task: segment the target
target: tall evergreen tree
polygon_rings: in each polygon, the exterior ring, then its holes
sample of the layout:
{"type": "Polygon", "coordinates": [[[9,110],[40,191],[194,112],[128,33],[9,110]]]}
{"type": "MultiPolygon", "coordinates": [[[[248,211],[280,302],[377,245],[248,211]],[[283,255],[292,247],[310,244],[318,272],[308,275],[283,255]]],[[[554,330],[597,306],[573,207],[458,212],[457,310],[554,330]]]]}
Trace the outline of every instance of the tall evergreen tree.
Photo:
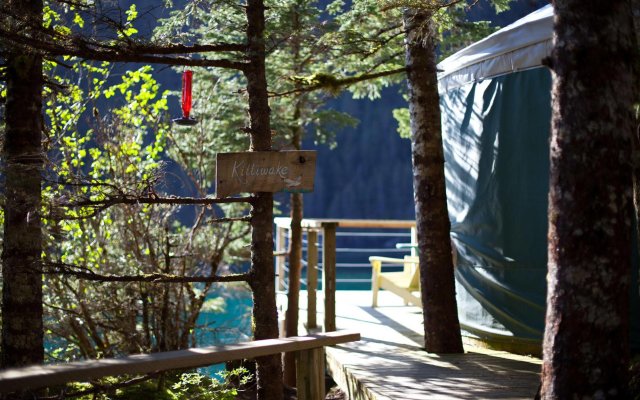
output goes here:
{"type": "MultiPolygon", "coordinates": [[[[3,43],[6,71],[6,83],[5,134],[2,152],[4,183],[4,236],[2,254],[3,299],[2,306],[2,368],[42,363],[44,355],[43,341],[42,270],[41,256],[42,250],[41,221],[42,147],[43,116],[42,111],[42,56],[35,50],[27,46],[3,43]]],[[[42,23],[42,0],[8,1],[12,14],[3,16],[13,30],[27,37],[38,38],[38,28],[42,23]]]]}
{"type": "Polygon", "coordinates": [[[450,237],[450,224],[447,206],[444,170],[444,161],[436,67],[436,49],[437,41],[436,28],[433,18],[433,11],[407,8],[404,12],[404,22],[406,33],[406,59],[411,131],[414,196],[420,267],[421,296],[423,305],[425,341],[426,351],[438,353],[462,353],[463,349],[455,293],[455,284],[450,237]]]}
{"type": "Polygon", "coordinates": [[[542,399],[597,398],[623,399],[627,397],[629,349],[629,297],[631,249],[631,145],[634,93],[632,16],[628,1],[556,0],[555,45],[548,63],[553,70],[551,160],[549,206],[549,259],[547,311],[543,351],[542,399]]]}
{"type": "MultiPolygon", "coordinates": [[[[262,0],[249,0],[246,6],[236,6],[235,11],[246,18],[239,42],[228,44],[190,45],[171,42],[151,43],[143,38],[132,37],[137,31],[130,23],[137,13],[134,6],[127,11],[102,6],[102,2],[80,1],[69,6],[68,2],[60,1],[63,8],[79,11],[93,17],[92,21],[107,26],[102,33],[108,37],[85,35],[81,25],[75,31],[66,26],[51,27],[43,25],[41,20],[30,19],[23,24],[31,30],[26,32],[4,24],[0,25],[0,36],[12,45],[23,46],[29,51],[13,53],[23,62],[32,54],[40,52],[51,58],[59,56],[79,56],[87,59],[120,62],[137,62],[229,68],[246,76],[250,124],[245,131],[249,133],[252,151],[271,151],[271,136],[268,101],[265,73],[264,5],[262,0]],[[226,54],[217,60],[183,56],[198,52],[220,52],[226,54]]],[[[243,277],[254,290],[255,339],[274,338],[278,336],[275,297],[272,246],[272,194],[258,193],[250,199],[233,199],[228,202],[249,202],[253,207],[251,219],[252,227],[252,270],[243,277]]],[[[11,73],[28,71],[24,64],[21,69],[8,67],[8,91],[10,99],[7,106],[7,147],[15,146],[12,128],[23,117],[13,103],[14,83],[19,83],[28,88],[39,83],[38,93],[25,91],[17,100],[22,107],[39,113],[40,109],[32,106],[34,102],[40,103],[40,92],[42,88],[42,71],[21,77],[23,81],[11,80],[11,73]]],[[[271,356],[258,359],[258,399],[276,399],[282,397],[281,365],[279,356],[271,356]]],[[[101,195],[91,197],[88,201],[75,203],[98,208],[131,201],[127,194],[121,192],[113,197],[101,195]]],[[[19,149],[17,161],[35,163],[27,157],[37,158],[40,163],[41,150],[19,149]]],[[[20,237],[28,250],[41,243],[39,224],[36,237],[20,237]]],[[[25,212],[20,221],[37,221],[40,203],[25,212]]],[[[37,295],[41,287],[41,275],[31,268],[25,275],[38,281],[33,292],[37,295]]],[[[35,324],[19,324],[18,328],[42,335],[42,321],[39,326],[35,324]]],[[[32,167],[19,169],[23,174],[23,182],[31,183],[35,179],[32,167]]],[[[16,139],[17,145],[40,143],[40,137],[36,140],[25,134],[16,139]]],[[[32,261],[32,255],[39,257],[42,250],[39,246],[37,250],[21,257],[21,262],[28,261],[39,266],[39,262],[32,261]]],[[[27,206],[31,206],[31,196],[40,196],[40,180],[36,188],[25,194],[27,206]]],[[[11,254],[6,248],[12,244],[10,236],[22,233],[18,228],[5,235],[5,255],[11,254]]],[[[150,186],[151,196],[142,202],[148,203],[171,202],[172,199],[158,199],[150,186]]],[[[26,291],[5,290],[5,295],[18,300],[24,297],[26,291]]],[[[42,14],[42,2],[24,2],[30,6],[24,8],[42,14]]],[[[23,7],[9,7],[4,3],[1,10],[19,15],[23,7]]],[[[10,261],[5,267],[4,281],[11,279],[13,284],[22,282],[6,272],[10,261]]],[[[7,223],[12,224],[17,219],[7,206],[7,223]]],[[[26,307],[10,309],[3,317],[11,316],[12,311],[24,314],[26,307]]],[[[30,123],[41,124],[42,118],[29,114],[30,123]]],[[[30,336],[21,333],[16,338],[23,341],[30,336]]],[[[204,204],[218,203],[207,199],[199,199],[204,204]]],[[[42,307],[41,294],[35,303],[42,307]]],[[[5,320],[4,327],[14,327],[5,320]]],[[[50,7],[47,12],[55,13],[50,7]]],[[[42,339],[39,343],[42,353],[42,339]]],[[[12,304],[6,300],[4,305],[12,304]]],[[[80,14],[76,18],[82,21],[80,14]]]]}
{"type": "MultiPolygon", "coordinates": [[[[252,230],[251,253],[252,265],[249,283],[253,291],[254,303],[253,315],[254,321],[254,339],[259,340],[279,337],[275,289],[275,280],[273,250],[273,193],[256,193],[252,205],[252,217],[251,222],[252,230]]],[[[265,8],[263,0],[247,0],[247,56],[249,65],[245,72],[249,97],[251,151],[270,151],[272,147],[266,73],[265,68],[265,8]]],[[[258,399],[279,399],[283,397],[282,374],[282,364],[279,354],[259,358],[257,367],[258,399]]]]}
{"type": "MultiPolygon", "coordinates": [[[[463,351],[456,302],[450,236],[450,224],[447,210],[436,64],[436,47],[446,52],[484,35],[491,29],[485,22],[472,23],[463,21],[468,2],[451,2],[412,0],[389,0],[380,2],[369,0],[354,1],[351,10],[340,17],[346,27],[347,48],[356,47],[348,54],[362,58],[361,67],[372,71],[378,68],[404,62],[407,74],[409,111],[399,110],[394,113],[401,120],[400,127],[410,127],[409,132],[401,132],[404,136],[411,137],[413,170],[414,195],[418,236],[418,248],[425,335],[425,350],[432,352],[458,353],[463,351]]],[[[355,94],[376,95],[381,86],[391,83],[391,79],[385,78],[379,82],[367,81],[355,87],[355,94]]],[[[496,0],[491,2],[497,10],[505,10],[508,1],[496,0]]]]}
{"type": "MultiPolygon", "coordinates": [[[[322,42],[324,35],[335,30],[337,25],[321,20],[322,11],[316,0],[288,0],[267,3],[269,17],[265,29],[265,38],[267,45],[266,74],[270,95],[269,107],[272,111],[270,119],[274,150],[301,149],[303,137],[307,134],[317,141],[330,141],[334,131],[346,124],[351,124],[355,121],[342,113],[320,108],[328,97],[326,92],[318,90],[305,90],[304,83],[318,76],[330,76],[338,67],[336,63],[330,63],[327,53],[334,49],[322,42]]],[[[195,105],[199,115],[205,116],[207,127],[202,133],[211,142],[223,135],[237,135],[249,123],[243,110],[245,98],[237,93],[243,93],[246,82],[231,72],[197,70],[200,75],[199,91],[208,95],[210,100],[195,105]],[[209,121],[219,121],[216,125],[209,121]]],[[[289,258],[288,303],[284,335],[297,336],[302,243],[300,221],[302,217],[302,193],[291,193],[289,205],[292,218],[289,258]]],[[[241,27],[242,21],[233,21],[234,6],[217,7],[217,12],[227,17],[219,20],[211,17],[207,9],[217,2],[200,2],[200,8],[190,13],[190,18],[199,28],[192,30],[194,34],[206,36],[217,35],[225,42],[236,41],[237,30],[218,28],[231,23],[241,27]]],[[[285,356],[285,378],[288,385],[295,386],[295,359],[292,353],[285,356]]],[[[156,33],[166,35],[166,29],[173,29],[171,20],[167,20],[156,33]]],[[[174,14],[173,19],[181,18],[180,14],[174,14]]]]}

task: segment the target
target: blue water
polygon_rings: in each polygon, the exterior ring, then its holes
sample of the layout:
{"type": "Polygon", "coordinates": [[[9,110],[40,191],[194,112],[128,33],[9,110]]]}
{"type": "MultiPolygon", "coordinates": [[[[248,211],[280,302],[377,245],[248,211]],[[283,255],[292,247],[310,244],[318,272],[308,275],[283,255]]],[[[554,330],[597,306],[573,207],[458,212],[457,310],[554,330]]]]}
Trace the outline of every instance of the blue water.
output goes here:
{"type": "MultiPolygon", "coordinates": [[[[207,297],[207,301],[213,301],[217,309],[215,310],[201,312],[197,321],[198,328],[196,334],[197,347],[234,343],[250,340],[252,334],[251,329],[251,313],[253,305],[251,292],[247,287],[234,285],[220,284],[212,290],[207,297]]],[[[218,364],[206,368],[202,368],[201,372],[212,376],[224,369],[224,364],[218,364]]]]}

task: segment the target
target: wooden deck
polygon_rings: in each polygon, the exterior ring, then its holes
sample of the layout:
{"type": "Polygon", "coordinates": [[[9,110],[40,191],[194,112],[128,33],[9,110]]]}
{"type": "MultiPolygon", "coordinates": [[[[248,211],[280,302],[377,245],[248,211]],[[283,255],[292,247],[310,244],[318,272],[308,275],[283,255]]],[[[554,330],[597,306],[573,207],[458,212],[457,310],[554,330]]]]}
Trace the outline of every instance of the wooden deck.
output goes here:
{"type": "MultiPolygon", "coordinates": [[[[407,399],[532,399],[537,391],[541,363],[539,359],[515,355],[508,353],[465,346],[466,353],[462,355],[443,355],[429,354],[422,350],[423,340],[422,317],[419,308],[404,306],[399,298],[388,292],[380,292],[378,308],[371,308],[371,291],[336,291],[337,328],[358,331],[362,337],[362,341],[326,348],[327,366],[335,381],[349,396],[350,400],[407,399]]],[[[300,304],[303,308],[306,303],[303,291],[300,304]]],[[[301,309],[301,319],[304,323],[306,311],[301,309]]],[[[318,321],[322,321],[322,317],[318,315],[318,321]]]]}

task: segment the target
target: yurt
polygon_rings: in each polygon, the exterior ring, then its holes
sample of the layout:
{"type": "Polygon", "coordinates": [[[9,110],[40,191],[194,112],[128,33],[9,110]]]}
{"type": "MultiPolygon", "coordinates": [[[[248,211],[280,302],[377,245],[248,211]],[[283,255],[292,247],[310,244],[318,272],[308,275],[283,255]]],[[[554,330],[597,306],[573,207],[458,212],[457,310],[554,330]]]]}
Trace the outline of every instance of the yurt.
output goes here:
{"type": "MultiPolygon", "coordinates": [[[[539,354],[544,327],[546,288],[548,207],[549,143],[551,112],[551,73],[541,62],[552,50],[553,9],[550,4],[452,55],[439,64],[439,80],[448,204],[456,255],[456,287],[460,321],[466,339],[493,347],[520,353],[539,354]]],[[[635,282],[632,293],[632,347],[639,348],[637,257],[634,257],[635,282]]]]}

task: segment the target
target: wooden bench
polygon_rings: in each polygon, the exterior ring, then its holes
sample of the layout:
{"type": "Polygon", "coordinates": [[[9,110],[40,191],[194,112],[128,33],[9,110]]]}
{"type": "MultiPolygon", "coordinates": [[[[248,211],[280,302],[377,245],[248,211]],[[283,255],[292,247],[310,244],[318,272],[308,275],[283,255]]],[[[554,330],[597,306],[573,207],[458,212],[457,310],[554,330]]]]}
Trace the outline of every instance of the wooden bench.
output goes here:
{"type": "Polygon", "coordinates": [[[418,257],[412,256],[406,256],[402,259],[377,256],[370,256],[369,260],[372,266],[372,306],[377,308],[378,290],[383,289],[388,290],[402,298],[407,306],[410,304],[415,306],[422,307],[421,299],[415,293],[420,291],[419,280],[419,276],[418,257]],[[403,265],[403,270],[398,272],[382,272],[382,268],[384,264],[403,265]]]}
{"type": "Polygon", "coordinates": [[[296,364],[298,388],[298,399],[311,400],[324,399],[324,347],[360,340],[360,333],[345,331],[337,331],[306,336],[264,340],[227,345],[213,346],[166,352],[132,355],[127,357],[74,362],[63,364],[41,365],[10,369],[0,371],[0,394],[62,385],[68,382],[86,381],[107,376],[141,374],[158,371],[200,367],[234,360],[247,359],[287,352],[296,352],[298,360],[296,364]]]}

